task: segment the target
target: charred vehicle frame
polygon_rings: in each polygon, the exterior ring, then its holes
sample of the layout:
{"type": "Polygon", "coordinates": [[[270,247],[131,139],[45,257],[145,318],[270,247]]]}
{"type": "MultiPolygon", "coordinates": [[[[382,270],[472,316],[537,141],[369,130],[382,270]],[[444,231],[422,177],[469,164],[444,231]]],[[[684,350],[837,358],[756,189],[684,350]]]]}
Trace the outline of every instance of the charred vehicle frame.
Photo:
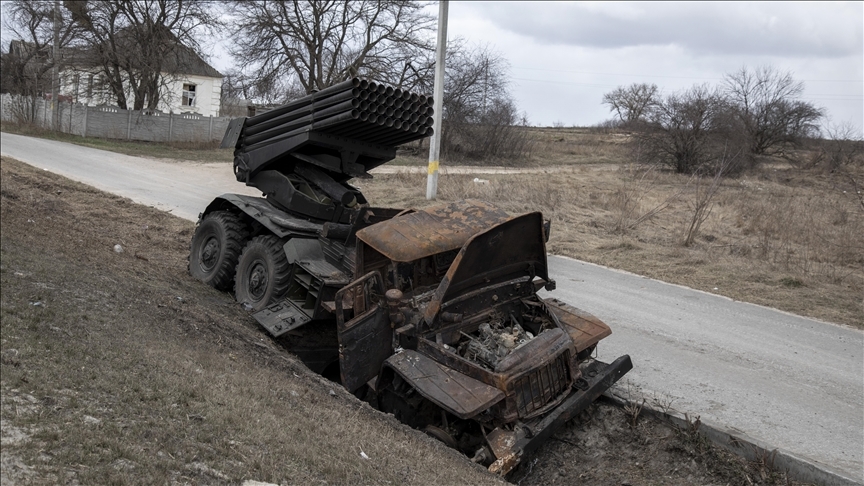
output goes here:
{"type": "Polygon", "coordinates": [[[261,190],[264,198],[227,194],[217,197],[201,215],[192,240],[189,265],[191,275],[223,291],[233,288],[237,299],[274,338],[284,339],[301,329],[322,329],[333,340],[296,351],[315,372],[338,366],[338,377],[345,389],[465,453],[497,474],[506,474],[559,427],[586,407],[633,367],[626,354],[607,365],[590,357],[598,342],[612,333],[606,323],[557,299],[538,296],[540,289],[554,290],[555,282],[549,278],[546,248],[550,227],[539,212],[514,216],[482,201],[461,201],[420,210],[373,208],[347,180],[368,176],[368,171],[394,158],[396,145],[431,134],[428,98],[355,78],[258,116],[231,121],[222,146],[235,149],[234,171],[238,180],[261,190]]]}

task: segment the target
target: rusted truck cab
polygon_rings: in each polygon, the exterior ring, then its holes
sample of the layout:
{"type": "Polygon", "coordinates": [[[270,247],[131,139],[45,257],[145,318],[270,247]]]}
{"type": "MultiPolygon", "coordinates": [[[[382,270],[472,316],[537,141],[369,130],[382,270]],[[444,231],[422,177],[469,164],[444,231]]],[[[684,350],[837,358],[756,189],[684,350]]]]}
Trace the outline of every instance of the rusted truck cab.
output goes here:
{"type": "Polygon", "coordinates": [[[336,316],[342,384],[352,392],[363,391],[383,410],[465,452],[497,474],[505,474],[518,464],[522,456],[544,441],[558,427],[586,407],[632,367],[627,355],[608,365],[590,358],[599,340],[611,334],[610,328],[598,319],[554,298],[540,298],[539,289],[554,290],[554,282],[549,278],[545,246],[547,234],[540,212],[514,216],[480,201],[467,201],[399,215],[356,232],[356,275],[363,275],[338,291],[332,306],[336,316]]]}

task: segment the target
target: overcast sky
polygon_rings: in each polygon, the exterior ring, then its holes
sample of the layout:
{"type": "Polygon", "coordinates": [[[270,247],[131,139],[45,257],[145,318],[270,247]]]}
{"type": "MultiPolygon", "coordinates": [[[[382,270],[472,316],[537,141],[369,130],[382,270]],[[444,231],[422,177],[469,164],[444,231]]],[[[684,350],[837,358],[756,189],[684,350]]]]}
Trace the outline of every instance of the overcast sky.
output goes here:
{"type": "MultiPolygon", "coordinates": [[[[511,91],[520,109],[527,113],[530,124],[547,126],[559,122],[565,125],[590,126],[613,117],[601,102],[603,94],[619,86],[639,82],[656,83],[665,94],[700,83],[720,84],[724,75],[746,66],[771,65],[806,83],[803,98],[824,109],[834,123],[850,122],[862,131],[864,122],[864,3],[816,2],[671,2],[667,3],[535,2],[449,2],[448,38],[462,37],[473,43],[486,44],[498,51],[510,64],[511,91]]],[[[215,44],[210,61],[223,73],[232,63],[221,47],[231,39],[223,39],[215,44]]],[[[437,4],[431,4],[428,11],[437,16],[437,4]]],[[[3,43],[8,44],[4,30],[3,43]]]]}
{"type": "MultiPolygon", "coordinates": [[[[589,126],[612,117],[607,107],[601,104],[602,95],[618,86],[638,82],[655,83],[666,93],[701,83],[720,84],[725,74],[742,68],[769,64],[806,83],[803,98],[826,110],[834,122],[852,122],[860,129],[864,123],[864,3],[730,2],[655,3],[569,2],[449,2],[448,38],[463,37],[472,42],[488,43],[510,62],[511,92],[532,125],[550,125],[558,121],[566,125],[589,126]]],[[[437,5],[431,8],[437,16],[437,5]]]]}

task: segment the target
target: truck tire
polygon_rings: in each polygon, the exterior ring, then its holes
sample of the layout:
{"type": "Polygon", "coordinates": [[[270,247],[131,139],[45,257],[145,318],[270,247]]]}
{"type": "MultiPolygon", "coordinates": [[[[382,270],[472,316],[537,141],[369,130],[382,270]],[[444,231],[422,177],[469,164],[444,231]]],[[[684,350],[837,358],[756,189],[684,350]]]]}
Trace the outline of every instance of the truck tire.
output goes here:
{"type": "Polygon", "coordinates": [[[290,281],[290,266],[284,253],[282,240],[272,235],[256,236],[247,244],[240,257],[235,278],[235,296],[238,303],[245,304],[244,307],[252,311],[258,311],[279,300],[287,291],[290,281]]]}
{"type": "Polygon", "coordinates": [[[188,264],[188,271],[195,278],[219,290],[228,290],[232,288],[237,265],[241,252],[249,237],[249,230],[246,224],[240,216],[229,211],[215,211],[206,215],[197,227],[192,239],[188,264]]]}

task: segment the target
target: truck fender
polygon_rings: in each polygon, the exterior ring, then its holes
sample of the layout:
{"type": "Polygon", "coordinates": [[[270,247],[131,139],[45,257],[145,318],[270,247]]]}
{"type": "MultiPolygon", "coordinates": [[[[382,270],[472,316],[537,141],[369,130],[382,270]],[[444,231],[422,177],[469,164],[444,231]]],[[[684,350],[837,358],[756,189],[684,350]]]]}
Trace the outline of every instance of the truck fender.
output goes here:
{"type": "Polygon", "coordinates": [[[229,209],[236,209],[243,213],[250,221],[256,221],[266,228],[273,234],[281,238],[290,237],[317,237],[322,228],[321,224],[294,217],[273,207],[267,200],[262,198],[229,193],[221,195],[213,200],[199,216],[199,221],[207,214],[213,211],[229,209]]]}
{"type": "Polygon", "coordinates": [[[395,373],[399,375],[424,397],[445,410],[462,419],[472,418],[502,400],[505,396],[502,391],[450,368],[416,351],[404,350],[385,360],[375,390],[380,390],[391,382],[395,373]]]}

